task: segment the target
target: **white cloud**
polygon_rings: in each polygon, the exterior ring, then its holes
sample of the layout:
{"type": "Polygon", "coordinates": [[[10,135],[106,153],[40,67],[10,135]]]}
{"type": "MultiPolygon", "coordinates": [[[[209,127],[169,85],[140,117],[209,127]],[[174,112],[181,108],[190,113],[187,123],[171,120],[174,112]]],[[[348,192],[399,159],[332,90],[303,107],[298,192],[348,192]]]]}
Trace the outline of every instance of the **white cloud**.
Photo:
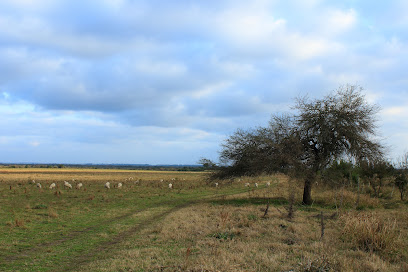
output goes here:
{"type": "Polygon", "coordinates": [[[342,10],[337,9],[333,9],[328,11],[321,21],[321,24],[323,32],[326,36],[338,35],[347,31],[349,31],[356,25],[357,21],[357,14],[354,9],[342,10]]]}
{"type": "Polygon", "coordinates": [[[29,142],[29,145],[33,147],[38,147],[40,144],[41,143],[37,141],[36,141],[29,142]]]}
{"type": "Polygon", "coordinates": [[[387,118],[388,118],[392,120],[397,120],[408,117],[408,105],[404,106],[396,106],[388,107],[383,110],[382,109],[382,114],[387,118]]]}
{"type": "Polygon", "coordinates": [[[204,87],[199,89],[191,91],[191,97],[195,99],[200,99],[204,98],[209,97],[216,94],[217,93],[219,93],[231,87],[234,84],[231,82],[226,82],[217,83],[213,85],[206,86],[202,86],[204,87]]]}

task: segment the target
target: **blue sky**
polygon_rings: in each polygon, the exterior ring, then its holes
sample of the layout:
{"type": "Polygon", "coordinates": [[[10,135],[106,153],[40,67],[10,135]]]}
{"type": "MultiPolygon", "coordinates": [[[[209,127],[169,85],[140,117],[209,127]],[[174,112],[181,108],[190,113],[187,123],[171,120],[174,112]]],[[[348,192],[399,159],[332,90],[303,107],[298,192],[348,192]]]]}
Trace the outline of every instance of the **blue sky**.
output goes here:
{"type": "Polygon", "coordinates": [[[382,106],[378,115],[379,135],[388,148],[388,157],[396,158],[408,150],[408,4],[406,0],[395,1],[330,1],[308,0],[271,1],[211,0],[203,1],[185,0],[175,1],[153,0],[146,1],[116,0],[2,0],[0,7],[0,162],[194,164],[203,156],[217,161],[221,142],[238,128],[265,126],[273,113],[289,111],[295,97],[308,94],[313,98],[318,98],[346,84],[356,84],[363,87],[368,101],[382,106]]]}

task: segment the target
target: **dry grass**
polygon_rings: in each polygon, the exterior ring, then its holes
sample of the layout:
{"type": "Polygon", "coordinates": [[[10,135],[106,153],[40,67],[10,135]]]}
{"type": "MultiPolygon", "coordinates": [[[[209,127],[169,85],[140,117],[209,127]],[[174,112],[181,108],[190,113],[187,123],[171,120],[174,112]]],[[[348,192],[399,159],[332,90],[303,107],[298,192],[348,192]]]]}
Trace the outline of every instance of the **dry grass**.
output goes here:
{"type": "Polygon", "coordinates": [[[370,197],[369,195],[362,194],[361,193],[359,197],[356,192],[350,191],[346,189],[341,188],[337,190],[328,189],[327,187],[322,190],[314,193],[314,197],[315,203],[333,208],[342,209],[358,208],[359,209],[370,209],[377,208],[381,206],[379,199],[370,197]],[[358,207],[356,205],[358,199],[358,207]]]}
{"type": "Polygon", "coordinates": [[[342,216],[342,220],[344,221],[344,225],[343,234],[355,247],[365,251],[385,253],[385,254],[390,255],[398,250],[399,246],[400,234],[396,219],[385,219],[374,212],[364,213],[359,213],[351,212],[342,216]]]}
{"type": "Polygon", "coordinates": [[[48,210],[48,216],[52,218],[57,218],[58,216],[58,214],[54,209],[50,208],[48,210]]]}
{"type": "MultiPolygon", "coordinates": [[[[314,213],[299,211],[290,222],[275,209],[271,210],[266,219],[262,217],[263,213],[258,205],[235,206],[229,205],[198,204],[169,215],[164,221],[145,231],[140,235],[127,242],[124,250],[119,250],[116,257],[98,261],[84,267],[82,271],[290,271],[403,271],[403,261],[394,261],[384,256],[381,252],[361,250],[355,247],[348,241],[343,242],[344,232],[352,221],[346,221],[346,215],[340,219],[326,220],[326,235],[324,240],[320,241],[319,220],[313,217],[314,213]]],[[[392,248],[390,243],[387,248],[392,248]]]]}

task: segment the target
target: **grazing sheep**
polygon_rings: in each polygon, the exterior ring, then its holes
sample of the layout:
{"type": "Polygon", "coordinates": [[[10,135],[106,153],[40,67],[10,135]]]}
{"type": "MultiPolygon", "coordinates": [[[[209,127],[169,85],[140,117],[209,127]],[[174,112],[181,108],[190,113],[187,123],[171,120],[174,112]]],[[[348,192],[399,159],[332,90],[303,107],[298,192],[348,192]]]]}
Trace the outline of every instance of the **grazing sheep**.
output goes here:
{"type": "Polygon", "coordinates": [[[118,189],[122,188],[122,183],[118,183],[117,187],[118,189]]]}
{"type": "Polygon", "coordinates": [[[36,184],[36,181],[34,180],[31,181],[32,184],[36,184]]]}
{"type": "Polygon", "coordinates": [[[110,189],[110,182],[106,182],[105,184],[105,188],[108,189],[110,189]]]}
{"type": "Polygon", "coordinates": [[[267,182],[266,185],[267,186],[269,187],[271,183],[269,182],[267,182]]]}
{"type": "Polygon", "coordinates": [[[254,184],[257,189],[258,187],[258,183],[256,183],[254,184]]]}
{"type": "Polygon", "coordinates": [[[70,189],[72,189],[72,185],[66,181],[64,181],[64,186],[70,189]]]}
{"type": "Polygon", "coordinates": [[[160,182],[164,182],[164,180],[162,179],[160,179],[160,182]]]}
{"type": "Polygon", "coordinates": [[[76,190],[77,188],[78,190],[82,188],[81,187],[84,185],[82,183],[78,183],[76,186],[76,190]]]}
{"type": "Polygon", "coordinates": [[[215,187],[219,187],[217,186],[219,185],[216,181],[215,186],[215,187]]]}
{"type": "Polygon", "coordinates": [[[170,184],[168,185],[169,189],[172,189],[173,185],[172,183],[168,183],[170,184]]]}
{"type": "Polygon", "coordinates": [[[173,181],[177,180],[175,178],[171,178],[172,182],[173,181]]]}
{"type": "Polygon", "coordinates": [[[55,182],[54,184],[53,182],[49,187],[49,189],[54,189],[56,186],[55,182]]]}
{"type": "Polygon", "coordinates": [[[36,185],[40,190],[42,187],[40,183],[37,183],[36,185]]]}
{"type": "Polygon", "coordinates": [[[245,183],[245,187],[250,187],[250,184],[249,183],[245,183]]]}

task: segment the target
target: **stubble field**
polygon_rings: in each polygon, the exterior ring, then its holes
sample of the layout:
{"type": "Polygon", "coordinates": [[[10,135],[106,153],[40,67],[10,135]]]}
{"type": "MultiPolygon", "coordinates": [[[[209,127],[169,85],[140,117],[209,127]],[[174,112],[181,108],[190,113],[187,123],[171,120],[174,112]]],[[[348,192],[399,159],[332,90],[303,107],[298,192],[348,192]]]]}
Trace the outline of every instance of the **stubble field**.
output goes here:
{"type": "Polygon", "coordinates": [[[136,171],[88,169],[5,169],[0,169],[0,271],[408,271],[408,212],[407,203],[398,200],[397,194],[385,199],[371,198],[368,193],[360,195],[357,210],[355,204],[358,195],[347,188],[335,191],[322,187],[313,188],[314,204],[310,207],[300,206],[301,185],[281,175],[252,178],[248,177],[220,182],[218,186],[206,182],[206,173],[195,172],[136,171]],[[64,188],[64,181],[70,182],[74,189],[64,188]],[[109,190],[103,187],[108,180],[112,186],[109,190]],[[56,189],[49,189],[50,183],[56,183],[56,189]],[[75,189],[78,183],[83,183],[83,188],[75,189]],[[122,188],[116,188],[119,183],[123,184],[122,188]]]}

